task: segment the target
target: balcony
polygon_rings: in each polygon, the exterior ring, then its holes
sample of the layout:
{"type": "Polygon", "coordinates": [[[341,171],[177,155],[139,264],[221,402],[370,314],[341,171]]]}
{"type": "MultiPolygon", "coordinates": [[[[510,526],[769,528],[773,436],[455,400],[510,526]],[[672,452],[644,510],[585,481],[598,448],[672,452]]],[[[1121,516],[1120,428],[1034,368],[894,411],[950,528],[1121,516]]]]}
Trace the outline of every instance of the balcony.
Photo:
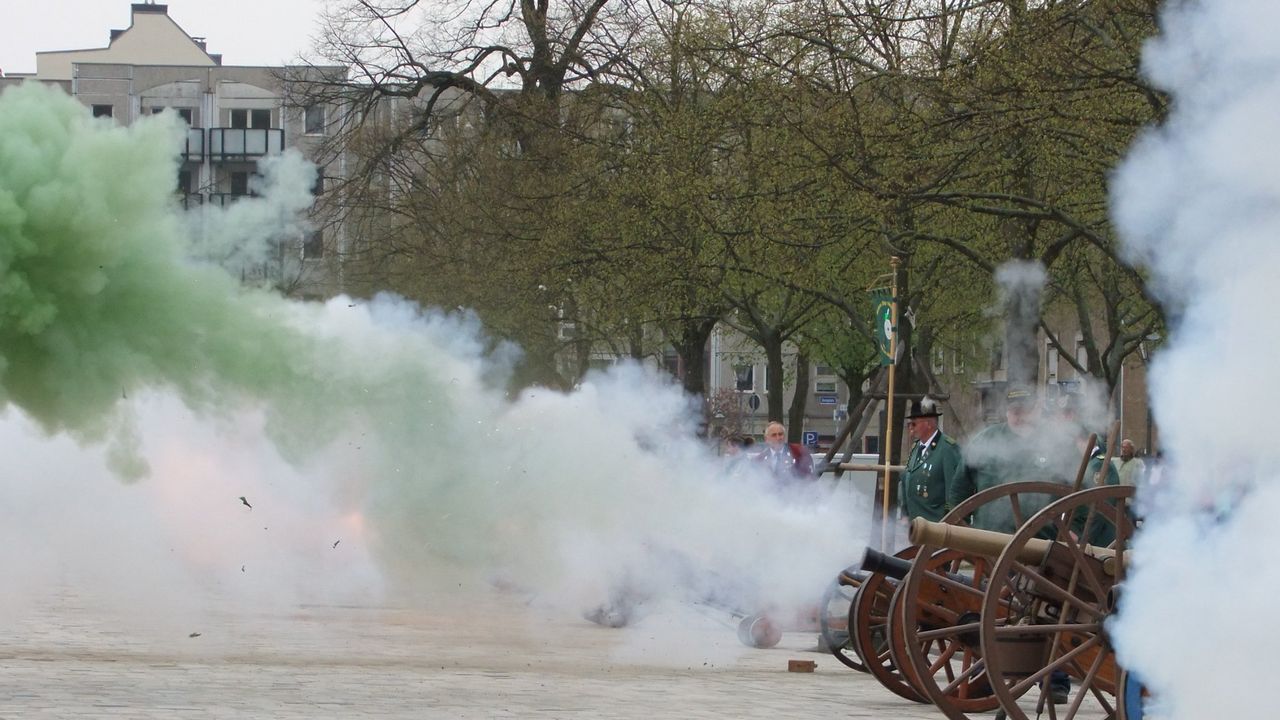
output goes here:
{"type": "Polygon", "coordinates": [[[205,146],[205,135],[203,129],[195,128],[188,128],[184,149],[182,155],[183,161],[199,162],[203,161],[205,146]]]}
{"type": "Polygon", "coordinates": [[[216,162],[230,162],[252,160],[267,155],[281,152],[283,148],[283,129],[275,128],[259,128],[255,129],[237,128],[210,128],[209,133],[209,158],[216,162]]]}

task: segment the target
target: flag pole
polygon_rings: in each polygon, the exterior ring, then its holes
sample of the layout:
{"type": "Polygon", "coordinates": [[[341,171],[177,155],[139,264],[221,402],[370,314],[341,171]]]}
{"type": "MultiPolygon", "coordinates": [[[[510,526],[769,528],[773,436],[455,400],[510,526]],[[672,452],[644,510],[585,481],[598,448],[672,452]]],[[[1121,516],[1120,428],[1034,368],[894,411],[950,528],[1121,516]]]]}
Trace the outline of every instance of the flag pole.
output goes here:
{"type": "Polygon", "coordinates": [[[889,345],[890,358],[886,399],[886,421],[884,455],[885,460],[882,481],[881,549],[885,552],[892,551],[888,541],[890,522],[890,472],[891,456],[894,439],[894,401],[897,358],[898,319],[898,270],[901,264],[901,258],[892,255],[890,263],[893,269],[891,285],[891,325],[893,330],[889,345]]]}

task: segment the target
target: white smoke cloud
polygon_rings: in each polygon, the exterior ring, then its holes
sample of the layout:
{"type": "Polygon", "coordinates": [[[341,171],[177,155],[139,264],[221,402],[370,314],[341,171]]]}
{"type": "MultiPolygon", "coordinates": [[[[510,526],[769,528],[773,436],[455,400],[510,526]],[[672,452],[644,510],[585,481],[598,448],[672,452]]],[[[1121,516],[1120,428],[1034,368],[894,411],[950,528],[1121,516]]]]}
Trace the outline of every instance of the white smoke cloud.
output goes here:
{"type": "Polygon", "coordinates": [[[1149,520],[1136,545],[1137,568],[1128,584],[1122,618],[1115,629],[1122,660],[1141,672],[1171,718],[1264,717],[1271,713],[1266,675],[1280,631],[1269,610],[1280,587],[1280,572],[1267,552],[1276,545],[1271,514],[1280,496],[1280,447],[1268,440],[1267,412],[1280,398],[1273,362],[1280,349],[1280,327],[1265,318],[1276,300],[1275,268],[1280,266],[1280,147],[1274,140],[1274,119],[1280,111],[1280,47],[1274,41],[1280,6],[1268,0],[1206,0],[1164,4],[1161,35],[1147,46],[1143,66],[1153,82],[1173,95],[1169,120],[1140,139],[1113,179],[1114,217],[1132,257],[1150,267],[1154,289],[1175,315],[1173,336],[1153,365],[1150,378],[1153,407],[1170,465],[1166,502],[1170,513],[1149,520]]]}
{"type": "MultiPolygon", "coordinates": [[[[591,375],[572,394],[533,388],[511,402],[487,378],[507,371],[489,366],[475,318],[424,311],[396,297],[383,296],[367,304],[342,297],[323,305],[279,302],[285,323],[321,340],[334,354],[323,367],[364,366],[356,375],[334,376],[334,382],[369,382],[353,406],[319,405],[316,413],[286,416],[252,397],[212,415],[191,410],[162,390],[126,402],[149,475],[136,483],[117,483],[102,448],[80,448],[62,437],[45,438],[15,410],[0,423],[0,447],[23,463],[0,484],[10,579],[0,597],[16,621],[68,585],[124,625],[178,639],[206,613],[235,606],[264,613],[307,602],[418,603],[502,585],[512,596],[576,615],[624,597],[640,606],[635,619],[653,642],[679,645],[680,634],[658,618],[699,621],[696,609],[730,620],[729,609],[754,612],[777,607],[785,618],[818,601],[826,583],[861,554],[867,508],[851,506],[847,494],[829,502],[776,495],[748,463],[732,475],[694,434],[697,417],[689,400],[669,378],[633,364],[591,375]],[[431,384],[431,392],[405,404],[379,398],[405,380],[431,384]],[[305,438],[309,429],[327,440],[319,446],[305,438]]],[[[650,644],[619,638],[630,647],[621,657],[653,659],[650,644]]]]}
{"type": "Polygon", "coordinates": [[[262,277],[264,265],[284,271],[292,270],[289,260],[298,258],[303,235],[312,228],[305,213],[315,201],[311,191],[316,179],[317,168],[295,149],[289,148],[282,153],[261,158],[249,184],[250,196],[238,198],[224,206],[209,204],[193,207],[185,213],[187,235],[190,239],[192,258],[217,264],[236,277],[262,277]]]}

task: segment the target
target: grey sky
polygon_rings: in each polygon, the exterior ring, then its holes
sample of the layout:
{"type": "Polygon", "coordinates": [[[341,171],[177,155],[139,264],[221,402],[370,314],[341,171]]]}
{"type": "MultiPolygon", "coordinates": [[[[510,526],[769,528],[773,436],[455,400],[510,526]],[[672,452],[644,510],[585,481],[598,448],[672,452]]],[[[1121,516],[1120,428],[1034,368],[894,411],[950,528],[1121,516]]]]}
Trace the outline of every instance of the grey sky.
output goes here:
{"type": "MultiPolygon", "coordinates": [[[[324,5],[323,0],[168,0],[168,13],[189,35],[207,38],[209,52],[222,54],[225,65],[273,65],[292,60],[310,50],[312,37],[316,32],[316,17],[324,5]]],[[[129,27],[131,0],[3,0],[0,4],[0,67],[6,74],[35,72],[36,51],[107,47],[110,30],[129,27]]]]}

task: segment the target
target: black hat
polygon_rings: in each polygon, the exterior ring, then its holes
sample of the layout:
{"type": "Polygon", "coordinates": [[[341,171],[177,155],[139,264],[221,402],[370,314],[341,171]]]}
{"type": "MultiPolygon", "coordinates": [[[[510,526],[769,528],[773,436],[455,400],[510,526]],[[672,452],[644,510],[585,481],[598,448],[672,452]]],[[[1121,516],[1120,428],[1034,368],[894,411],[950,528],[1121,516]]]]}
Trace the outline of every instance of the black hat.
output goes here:
{"type": "Polygon", "coordinates": [[[937,401],[930,397],[926,396],[918,400],[912,400],[908,411],[906,417],[910,419],[926,417],[937,417],[941,415],[937,401]]]}
{"type": "Polygon", "coordinates": [[[1022,404],[1034,402],[1035,398],[1035,393],[1029,386],[1023,385],[1010,385],[1006,394],[1006,400],[1008,404],[1022,404]]]}

